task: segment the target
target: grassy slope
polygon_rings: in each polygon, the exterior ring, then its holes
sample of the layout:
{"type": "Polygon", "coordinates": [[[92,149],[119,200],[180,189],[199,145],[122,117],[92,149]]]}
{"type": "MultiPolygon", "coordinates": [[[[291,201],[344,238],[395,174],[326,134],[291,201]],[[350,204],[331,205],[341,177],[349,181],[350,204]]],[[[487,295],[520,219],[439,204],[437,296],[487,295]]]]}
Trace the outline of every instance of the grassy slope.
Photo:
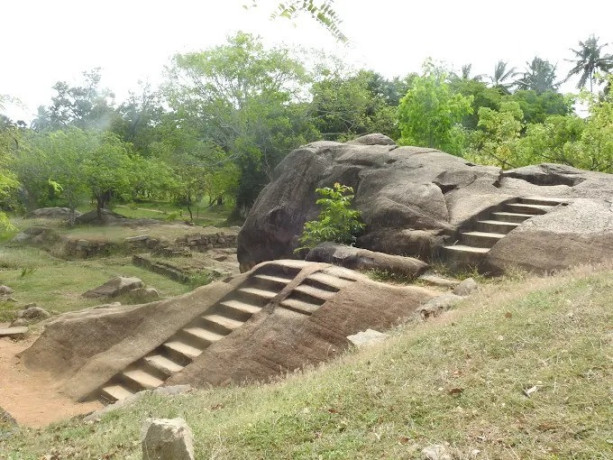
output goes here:
{"type": "Polygon", "coordinates": [[[421,458],[420,449],[434,443],[448,443],[458,458],[467,458],[476,448],[481,452],[477,458],[613,458],[613,308],[613,270],[596,272],[585,270],[554,278],[508,281],[490,286],[458,306],[456,310],[428,323],[409,324],[394,333],[392,339],[372,349],[351,353],[321,368],[300,373],[273,384],[238,388],[217,389],[166,399],[149,395],[133,407],[109,414],[98,424],[86,425],[74,420],[38,431],[23,429],[21,434],[0,442],[0,452],[12,459],[34,459],[56,451],[60,458],[140,458],[139,429],[145,417],[184,417],[194,431],[197,458],[421,458]],[[527,397],[523,390],[536,386],[538,390],[527,397]]]}

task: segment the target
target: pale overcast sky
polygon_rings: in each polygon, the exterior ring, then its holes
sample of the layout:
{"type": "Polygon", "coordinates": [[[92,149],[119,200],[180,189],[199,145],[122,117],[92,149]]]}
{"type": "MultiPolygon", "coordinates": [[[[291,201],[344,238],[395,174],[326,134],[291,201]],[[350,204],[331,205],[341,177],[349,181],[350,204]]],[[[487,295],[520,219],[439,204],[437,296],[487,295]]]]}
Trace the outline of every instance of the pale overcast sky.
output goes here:
{"type": "MultiPolygon", "coordinates": [[[[38,105],[48,104],[53,93],[51,87],[58,79],[77,84],[82,72],[97,67],[102,67],[102,85],[114,91],[119,103],[142,79],[158,84],[164,66],[174,53],[200,50],[223,43],[226,36],[240,30],[260,35],[267,44],[301,45],[339,51],[355,65],[374,70],[388,77],[401,76],[420,69],[422,63],[428,56],[459,69],[463,64],[472,63],[474,72],[491,74],[496,60],[503,59],[522,70],[526,61],[537,55],[557,64],[559,78],[566,74],[571,65],[564,60],[573,57],[569,49],[592,34],[601,38],[601,42],[613,42],[613,2],[588,0],[573,2],[542,0],[519,0],[504,2],[473,0],[404,1],[400,0],[336,0],[336,9],[343,20],[342,29],[352,42],[347,49],[336,43],[319,24],[303,19],[293,23],[284,19],[268,20],[277,0],[260,0],[258,8],[246,11],[241,7],[251,0],[148,0],[15,0],[3,2],[1,10],[0,41],[2,45],[2,64],[0,72],[0,93],[19,98],[25,106],[23,110],[7,107],[8,116],[31,120],[38,105]]],[[[563,89],[573,90],[572,84],[563,89]]],[[[613,53],[613,44],[607,51],[613,53]]]]}

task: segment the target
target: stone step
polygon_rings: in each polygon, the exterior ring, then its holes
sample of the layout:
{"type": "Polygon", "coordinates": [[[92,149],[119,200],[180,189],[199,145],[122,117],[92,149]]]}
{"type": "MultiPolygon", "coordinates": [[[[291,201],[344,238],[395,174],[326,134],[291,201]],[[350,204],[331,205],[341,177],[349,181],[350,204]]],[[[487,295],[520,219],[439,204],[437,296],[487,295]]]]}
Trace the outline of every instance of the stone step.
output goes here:
{"type": "Polygon", "coordinates": [[[355,273],[348,269],[336,266],[325,268],[325,273],[336,277],[344,281],[353,282],[357,281],[355,273]]]}
{"type": "Polygon", "coordinates": [[[260,311],[261,307],[250,303],[234,299],[221,302],[217,308],[223,315],[242,322],[246,321],[254,314],[260,311]]]}
{"type": "Polygon", "coordinates": [[[291,279],[295,278],[302,269],[310,263],[302,260],[283,259],[285,260],[278,260],[268,263],[257,270],[257,274],[261,274],[291,279]]]}
{"type": "Polygon", "coordinates": [[[235,329],[243,325],[244,322],[232,319],[222,315],[218,314],[209,314],[201,317],[205,322],[208,329],[221,335],[226,335],[230,333],[235,329]]]}
{"type": "Polygon", "coordinates": [[[293,298],[287,298],[281,302],[280,305],[281,306],[301,314],[310,315],[318,309],[321,305],[314,304],[297,299],[293,298]]]}
{"type": "Polygon", "coordinates": [[[481,265],[490,249],[486,248],[468,246],[459,244],[459,245],[448,246],[444,247],[444,253],[447,257],[449,265],[456,268],[467,267],[478,267],[481,265]]]}
{"type": "Polygon", "coordinates": [[[132,381],[127,385],[133,386],[129,384],[132,382],[136,384],[143,389],[156,388],[163,384],[163,380],[156,377],[141,369],[133,369],[122,373],[122,379],[132,381]]]}
{"type": "Polygon", "coordinates": [[[168,377],[182,370],[185,367],[160,354],[148,356],[143,359],[151,366],[168,377]]]}
{"type": "Polygon", "coordinates": [[[187,344],[178,340],[174,340],[164,343],[163,346],[169,354],[172,359],[176,359],[184,365],[188,364],[190,362],[201,354],[202,350],[196,347],[187,344]]]}
{"type": "Polygon", "coordinates": [[[519,223],[509,222],[503,222],[495,220],[481,220],[476,223],[474,230],[480,232],[506,234],[514,229],[519,226],[519,223]]]}
{"type": "Polygon", "coordinates": [[[267,266],[266,268],[285,268],[298,269],[300,270],[312,263],[303,260],[293,259],[285,259],[281,260],[277,260],[267,266]]]}
{"type": "Polygon", "coordinates": [[[238,289],[234,293],[234,297],[239,300],[258,306],[262,307],[268,303],[273,298],[278,294],[278,291],[257,288],[251,287],[246,287],[238,289]]]}
{"type": "Polygon", "coordinates": [[[252,280],[256,281],[257,285],[263,284],[262,285],[279,287],[279,290],[289,283],[293,278],[288,278],[277,276],[262,274],[258,274],[254,276],[253,275],[252,280]]]}
{"type": "Polygon", "coordinates": [[[102,388],[100,395],[103,400],[109,403],[113,403],[117,401],[122,400],[134,394],[136,394],[122,385],[109,385],[102,388]]]}
{"type": "Polygon", "coordinates": [[[0,337],[12,337],[23,336],[28,333],[28,327],[24,326],[14,326],[16,327],[0,328],[0,337]]]}
{"type": "Polygon", "coordinates": [[[316,304],[317,305],[321,305],[334,296],[336,292],[325,290],[312,286],[303,284],[296,287],[292,292],[291,297],[297,299],[302,300],[308,303],[316,304]]]}
{"type": "Polygon", "coordinates": [[[203,350],[213,343],[223,338],[225,335],[220,334],[201,327],[194,326],[192,327],[183,328],[182,332],[188,336],[192,339],[189,344],[195,347],[203,350]]]}
{"type": "Polygon", "coordinates": [[[545,214],[551,210],[553,206],[542,205],[519,203],[509,203],[505,205],[505,209],[509,210],[510,212],[517,213],[536,215],[540,215],[545,214]]]}
{"type": "Polygon", "coordinates": [[[534,216],[533,214],[518,213],[512,212],[495,212],[491,215],[495,220],[503,222],[520,223],[534,216]]]}
{"type": "Polygon", "coordinates": [[[463,232],[461,235],[461,240],[462,244],[472,247],[486,248],[490,248],[494,246],[500,239],[504,238],[505,234],[501,233],[492,233],[486,232],[472,231],[470,232],[463,232]]]}
{"type": "Polygon", "coordinates": [[[519,202],[527,204],[541,205],[550,206],[555,206],[568,203],[568,200],[560,198],[548,197],[523,197],[519,198],[519,202]]]}
{"type": "Polygon", "coordinates": [[[352,281],[347,280],[343,279],[324,273],[320,272],[316,272],[308,276],[304,281],[304,283],[326,290],[333,292],[337,292],[337,291],[351,283],[352,281]]]}

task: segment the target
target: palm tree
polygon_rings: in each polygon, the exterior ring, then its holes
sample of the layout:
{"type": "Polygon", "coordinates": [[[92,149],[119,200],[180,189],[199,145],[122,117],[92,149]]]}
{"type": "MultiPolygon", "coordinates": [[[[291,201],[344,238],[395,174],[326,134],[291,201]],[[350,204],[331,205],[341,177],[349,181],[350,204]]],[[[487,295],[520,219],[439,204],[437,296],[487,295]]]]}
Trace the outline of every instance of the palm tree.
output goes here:
{"type": "Polygon", "coordinates": [[[556,66],[547,61],[536,56],[532,61],[526,63],[527,67],[525,71],[520,74],[521,78],[513,83],[515,84],[519,90],[532,90],[539,94],[541,94],[547,91],[556,91],[561,82],[555,82],[556,76],[555,74],[556,66]]]}
{"type": "Polygon", "coordinates": [[[500,88],[507,92],[508,92],[513,83],[507,82],[509,79],[514,78],[517,74],[514,66],[507,70],[508,63],[501,60],[496,63],[494,73],[492,77],[489,77],[491,82],[494,87],[500,88]]]}
{"type": "Polygon", "coordinates": [[[590,84],[590,92],[593,92],[593,85],[597,71],[600,71],[606,74],[613,68],[613,55],[609,54],[601,55],[602,50],[608,45],[607,43],[600,45],[598,43],[599,38],[592,35],[585,42],[579,41],[579,50],[571,49],[575,55],[575,60],[567,60],[570,62],[574,62],[575,66],[568,72],[567,81],[571,76],[580,75],[580,79],[576,87],[580,89],[586,86],[588,80],[590,84]]]}
{"type": "Polygon", "coordinates": [[[461,71],[459,75],[454,73],[452,73],[451,77],[460,80],[466,80],[464,81],[470,80],[478,82],[481,82],[484,76],[484,74],[472,75],[472,64],[466,64],[461,67],[461,71]]]}

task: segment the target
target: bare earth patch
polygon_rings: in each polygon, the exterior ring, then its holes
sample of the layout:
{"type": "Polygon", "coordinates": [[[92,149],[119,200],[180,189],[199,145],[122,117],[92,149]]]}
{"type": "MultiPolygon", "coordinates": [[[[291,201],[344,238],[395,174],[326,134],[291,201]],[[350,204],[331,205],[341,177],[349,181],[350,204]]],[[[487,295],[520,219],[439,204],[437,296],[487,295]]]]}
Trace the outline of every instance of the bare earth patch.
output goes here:
{"type": "MultiPolygon", "coordinates": [[[[37,337],[30,336],[26,340],[16,341],[6,338],[0,339],[0,407],[7,411],[20,425],[36,428],[40,428],[55,422],[67,419],[80,414],[85,414],[100,409],[103,405],[97,401],[86,403],[76,403],[57,392],[53,378],[47,373],[33,371],[25,368],[17,355],[31,345],[37,337]]],[[[8,326],[0,322],[0,327],[8,326]]]]}

